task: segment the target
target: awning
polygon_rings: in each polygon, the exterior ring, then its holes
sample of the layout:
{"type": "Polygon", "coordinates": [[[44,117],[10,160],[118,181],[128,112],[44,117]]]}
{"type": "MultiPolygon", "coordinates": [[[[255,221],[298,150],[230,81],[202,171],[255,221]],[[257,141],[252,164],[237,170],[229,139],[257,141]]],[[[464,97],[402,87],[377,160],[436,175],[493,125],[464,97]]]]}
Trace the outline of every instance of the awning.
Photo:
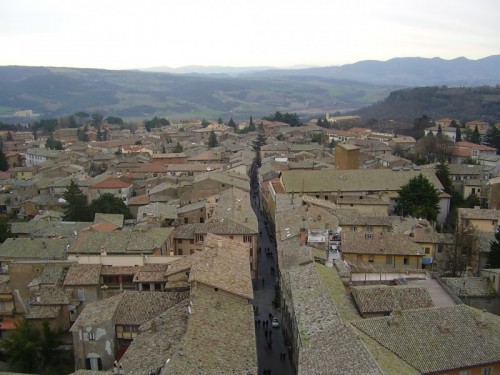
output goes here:
{"type": "Polygon", "coordinates": [[[426,265],[428,264],[432,264],[433,262],[433,258],[429,257],[424,257],[422,261],[422,264],[426,265]]]}

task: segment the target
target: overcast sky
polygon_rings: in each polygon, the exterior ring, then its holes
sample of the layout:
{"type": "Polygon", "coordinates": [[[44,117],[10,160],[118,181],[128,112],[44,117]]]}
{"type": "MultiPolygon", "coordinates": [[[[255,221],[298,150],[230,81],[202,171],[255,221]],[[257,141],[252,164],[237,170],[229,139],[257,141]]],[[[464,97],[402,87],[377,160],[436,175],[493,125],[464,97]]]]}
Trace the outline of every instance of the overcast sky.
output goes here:
{"type": "Polygon", "coordinates": [[[379,60],[409,56],[453,58],[461,56],[476,59],[500,53],[500,0],[300,0],[24,0],[0,0],[0,65],[64,66],[115,69],[143,68],[162,66],[176,67],[188,65],[251,66],[268,66],[285,67],[299,65],[332,66],[370,59],[379,60]]]}

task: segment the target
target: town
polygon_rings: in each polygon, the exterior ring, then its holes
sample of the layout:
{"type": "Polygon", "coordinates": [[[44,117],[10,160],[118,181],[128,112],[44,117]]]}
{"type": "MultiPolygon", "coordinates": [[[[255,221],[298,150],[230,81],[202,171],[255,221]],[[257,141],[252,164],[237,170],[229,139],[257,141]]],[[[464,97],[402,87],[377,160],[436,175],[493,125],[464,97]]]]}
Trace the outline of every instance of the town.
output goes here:
{"type": "Polygon", "coordinates": [[[142,122],[126,123],[121,118],[81,112],[56,120],[38,119],[28,128],[1,124],[0,165],[0,271],[0,371],[35,374],[112,375],[261,374],[310,375],[353,374],[500,374],[500,144],[500,123],[446,118],[418,117],[407,134],[380,129],[358,116],[327,115],[303,123],[298,115],[278,112],[266,118],[171,120],[156,117],[142,122]]]}

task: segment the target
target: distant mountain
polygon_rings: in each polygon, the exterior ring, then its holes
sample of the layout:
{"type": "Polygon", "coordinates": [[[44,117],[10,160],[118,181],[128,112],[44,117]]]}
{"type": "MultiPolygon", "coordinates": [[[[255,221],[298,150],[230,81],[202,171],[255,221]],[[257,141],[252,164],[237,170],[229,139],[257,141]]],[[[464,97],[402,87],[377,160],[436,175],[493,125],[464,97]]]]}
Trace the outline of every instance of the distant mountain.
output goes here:
{"type": "MultiPolygon", "coordinates": [[[[227,121],[231,116],[235,121],[269,115],[277,111],[298,113],[304,119],[322,116],[327,112],[356,110],[382,101],[392,91],[407,87],[424,86],[443,86],[465,87],[500,84],[500,55],[477,60],[459,58],[452,60],[416,58],[397,58],[386,61],[365,61],[337,67],[294,69],[270,69],[262,67],[187,67],[174,70],[177,74],[139,71],[135,70],[121,71],[90,69],[12,66],[0,67],[0,121],[16,120],[15,111],[31,110],[45,117],[58,117],[82,111],[118,116],[127,119],[142,119],[157,116],[165,116],[171,119],[184,118],[222,118],[227,121]]],[[[406,112],[411,106],[407,105],[399,109],[395,108],[390,112],[399,111],[398,117],[414,116],[406,112]]],[[[476,108],[474,113],[480,114],[480,110],[476,108]]]]}
{"type": "Polygon", "coordinates": [[[259,71],[266,71],[278,69],[273,67],[241,67],[219,66],[185,66],[174,68],[163,66],[161,67],[154,67],[142,69],[138,69],[139,71],[150,72],[162,73],[181,74],[192,74],[199,75],[197,74],[224,75],[233,76],[242,74],[243,73],[251,73],[259,71]]]}
{"type": "Polygon", "coordinates": [[[378,85],[397,85],[411,87],[440,85],[457,86],[469,86],[492,85],[500,84],[500,55],[496,55],[477,60],[470,60],[462,57],[451,60],[446,60],[439,58],[421,58],[417,57],[401,58],[396,58],[386,61],[379,61],[369,60],[340,66],[291,70],[276,70],[250,73],[255,76],[276,76],[285,75],[289,77],[294,75],[327,77],[337,79],[351,80],[370,83],[378,85]]]}

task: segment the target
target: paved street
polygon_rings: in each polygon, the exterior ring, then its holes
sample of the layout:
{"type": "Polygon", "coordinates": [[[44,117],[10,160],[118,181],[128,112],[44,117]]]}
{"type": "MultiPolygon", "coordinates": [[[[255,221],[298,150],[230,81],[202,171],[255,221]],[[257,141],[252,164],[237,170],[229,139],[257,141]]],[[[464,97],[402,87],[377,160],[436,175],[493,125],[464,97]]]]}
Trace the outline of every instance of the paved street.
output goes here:
{"type": "Polygon", "coordinates": [[[275,296],[276,277],[278,274],[276,249],[275,245],[271,241],[265,223],[265,219],[256,206],[256,201],[253,197],[257,189],[253,186],[252,193],[252,203],[259,222],[260,239],[259,268],[259,277],[258,281],[254,286],[254,304],[258,309],[258,313],[255,317],[256,321],[256,332],[259,375],[264,374],[264,370],[271,370],[270,374],[275,375],[293,375],[294,373],[290,362],[287,348],[285,344],[281,328],[271,328],[271,322],[270,315],[280,318],[279,309],[275,309],[272,303],[275,296]],[[280,357],[281,353],[287,355],[283,361],[280,357]],[[267,321],[268,327],[264,326],[264,321],[267,321]],[[268,248],[269,255],[265,253],[268,248]],[[266,329],[268,333],[266,337],[266,329]]]}

